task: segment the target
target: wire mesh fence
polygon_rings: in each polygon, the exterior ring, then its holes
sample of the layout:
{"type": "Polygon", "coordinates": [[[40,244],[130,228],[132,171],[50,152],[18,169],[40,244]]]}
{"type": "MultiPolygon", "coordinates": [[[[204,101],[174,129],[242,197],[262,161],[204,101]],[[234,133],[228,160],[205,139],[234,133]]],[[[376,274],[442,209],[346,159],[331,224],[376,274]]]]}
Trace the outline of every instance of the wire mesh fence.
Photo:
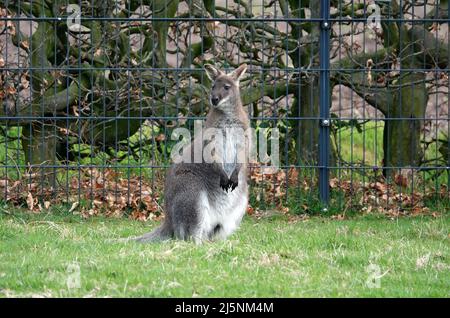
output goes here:
{"type": "Polygon", "coordinates": [[[255,130],[270,133],[266,128],[279,129],[279,140],[268,142],[279,147],[279,165],[267,167],[262,161],[252,162],[250,212],[274,208],[296,214],[332,212],[341,213],[379,211],[395,215],[449,210],[450,205],[449,50],[449,1],[345,1],[280,0],[276,1],[235,0],[205,1],[146,0],[56,1],[31,1],[0,1],[0,98],[1,102],[0,189],[3,202],[38,211],[68,203],[69,210],[86,216],[96,214],[125,215],[140,219],[157,217],[162,211],[164,172],[170,162],[171,151],[178,141],[171,136],[175,127],[194,129],[194,120],[204,119],[209,106],[210,82],[204,73],[204,64],[212,64],[229,71],[244,63],[248,65],[247,76],[240,82],[242,99],[255,130]]]}

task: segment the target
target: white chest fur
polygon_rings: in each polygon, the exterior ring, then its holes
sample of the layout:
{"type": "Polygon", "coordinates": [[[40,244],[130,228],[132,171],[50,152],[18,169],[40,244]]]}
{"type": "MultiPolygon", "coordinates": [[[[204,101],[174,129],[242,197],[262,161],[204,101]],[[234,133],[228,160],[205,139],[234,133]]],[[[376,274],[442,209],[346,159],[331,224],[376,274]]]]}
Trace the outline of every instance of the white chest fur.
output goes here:
{"type": "Polygon", "coordinates": [[[224,170],[229,178],[235,169],[237,164],[242,164],[247,162],[246,153],[246,139],[245,132],[242,128],[236,127],[226,127],[223,132],[223,138],[219,138],[221,145],[216,145],[219,163],[221,163],[224,170]]]}
{"type": "Polygon", "coordinates": [[[213,238],[225,239],[237,229],[247,208],[248,200],[248,187],[244,179],[246,177],[242,170],[239,177],[239,185],[232,191],[226,192],[224,191],[222,195],[216,196],[214,202],[210,201],[206,192],[200,194],[199,208],[200,222],[200,230],[197,236],[197,239],[204,240],[210,239],[210,233],[219,225],[219,229],[213,238]]]}

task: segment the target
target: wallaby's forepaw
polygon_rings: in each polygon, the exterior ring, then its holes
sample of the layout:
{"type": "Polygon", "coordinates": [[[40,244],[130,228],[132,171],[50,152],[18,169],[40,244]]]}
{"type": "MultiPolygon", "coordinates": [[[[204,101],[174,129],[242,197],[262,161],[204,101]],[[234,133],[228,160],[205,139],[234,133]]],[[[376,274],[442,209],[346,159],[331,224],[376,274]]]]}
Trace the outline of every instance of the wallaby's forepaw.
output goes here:
{"type": "Polygon", "coordinates": [[[224,191],[228,191],[228,184],[229,180],[224,176],[221,176],[220,181],[220,186],[224,191]]]}
{"type": "Polygon", "coordinates": [[[230,177],[230,179],[228,181],[229,187],[231,190],[232,192],[238,185],[238,183],[239,169],[235,169],[230,177]]]}
{"type": "Polygon", "coordinates": [[[229,185],[228,181],[227,181],[222,182],[221,180],[220,185],[220,187],[226,192],[228,192],[229,186],[229,185]]]}
{"type": "Polygon", "coordinates": [[[229,189],[231,190],[230,192],[234,190],[238,185],[238,182],[237,181],[233,181],[231,178],[229,181],[229,189]]]}
{"type": "Polygon", "coordinates": [[[238,185],[238,183],[229,179],[227,181],[221,180],[220,185],[222,189],[226,192],[230,191],[231,193],[238,185]]]}

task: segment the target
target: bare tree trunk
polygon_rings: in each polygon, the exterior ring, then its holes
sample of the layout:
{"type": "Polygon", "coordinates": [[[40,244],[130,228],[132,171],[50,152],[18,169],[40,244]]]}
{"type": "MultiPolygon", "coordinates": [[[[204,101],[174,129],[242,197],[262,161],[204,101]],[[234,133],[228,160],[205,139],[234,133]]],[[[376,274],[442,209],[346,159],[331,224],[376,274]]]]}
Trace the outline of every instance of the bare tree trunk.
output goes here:
{"type": "MultiPolygon", "coordinates": [[[[167,67],[166,52],[166,45],[168,33],[168,29],[170,22],[166,21],[156,21],[153,23],[153,27],[157,34],[158,38],[157,43],[157,48],[155,53],[156,57],[157,65],[161,67],[167,67]]],[[[153,16],[157,18],[173,18],[177,10],[179,1],[172,0],[172,1],[161,0],[153,1],[153,16]]]]}
{"type": "MultiPolygon", "coordinates": [[[[311,74],[308,78],[299,80],[299,88],[294,94],[295,99],[291,113],[291,117],[300,117],[300,120],[294,120],[293,122],[296,147],[297,161],[306,164],[317,164],[318,155],[319,121],[307,118],[319,118],[319,91],[318,74],[311,74]]],[[[311,45],[306,48],[298,48],[290,54],[295,68],[305,67],[309,65],[314,65],[318,66],[318,41],[311,41],[311,45]]],[[[308,4],[311,11],[311,17],[316,18],[320,16],[320,1],[312,1],[308,4]]],[[[302,37],[302,26],[299,24],[291,23],[292,35],[300,41],[302,37]]],[[[320,31],[318,23],[312,23],[310,34],[311,39],[318,38],[320,31]]],[[[289,1],[290,11],[295,11],[299,12],[299,17],[302,17],[299,8],[300,5],[298,1],[289,1]]],[[[284,2],[284,11],[287,12],[286,4],[284,2]]]]}
{"type": "Polygon", "coordinates": [[[421,120],[415,118],[424,118],[427,104],[428,94],[425,84],[425,74],[408,74],[399,80],[399,85],[403,86],[394,97],[392,100],[392,104],[388,105],[387,110],[384,131],[384,141],[383,145],[384,153],[384,176],[391,176],[395,174],[397,170],[390,167],[418,167],[423,155],[420,146],[420,142],[421,120]]]}
{"type": "Polygon", "coordinates": [[[300,117],[300,120],[295,120],[294,135],[296,139],[296,147],[297,159],[304,164],[313,164],[317,162],[318,156],[319,120],[309,119],[307,118],[319,118],[319,85],[317,76],[311,76],[300,88],[298,94],[295,94],[294,107],[292,113],[293,116],[300,117]]]}
{"type": "Polygon", "coordinates": [[[34,123],[23,127],[22,140],[22,144],[25,155],[26,164],[34,166],[33,167],[30,172],[37,177],[42,186],[49,186],[56,187],[56,168],[47,166],[55,166],[57,163],[56,155],[58,144],[58,138],[55,132],[55,125],[45,125],[42,123],[34,123]]]}

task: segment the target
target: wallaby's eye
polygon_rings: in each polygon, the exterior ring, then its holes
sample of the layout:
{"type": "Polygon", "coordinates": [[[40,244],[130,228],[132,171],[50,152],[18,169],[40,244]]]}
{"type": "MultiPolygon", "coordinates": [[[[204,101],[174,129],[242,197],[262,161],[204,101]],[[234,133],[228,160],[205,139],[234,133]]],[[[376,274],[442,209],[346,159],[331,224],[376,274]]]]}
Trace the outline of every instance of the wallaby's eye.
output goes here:
{"type": "Polygon", "coordinates": [[[229,90],[231,87],[231,85],[228,85],[228,84],[224,86],[225,90],[229,90]]]}
{"type": "Polygon", "coordinates": [[[212,87],[212,89],[215,89],[215,83],[212,87]]]}

